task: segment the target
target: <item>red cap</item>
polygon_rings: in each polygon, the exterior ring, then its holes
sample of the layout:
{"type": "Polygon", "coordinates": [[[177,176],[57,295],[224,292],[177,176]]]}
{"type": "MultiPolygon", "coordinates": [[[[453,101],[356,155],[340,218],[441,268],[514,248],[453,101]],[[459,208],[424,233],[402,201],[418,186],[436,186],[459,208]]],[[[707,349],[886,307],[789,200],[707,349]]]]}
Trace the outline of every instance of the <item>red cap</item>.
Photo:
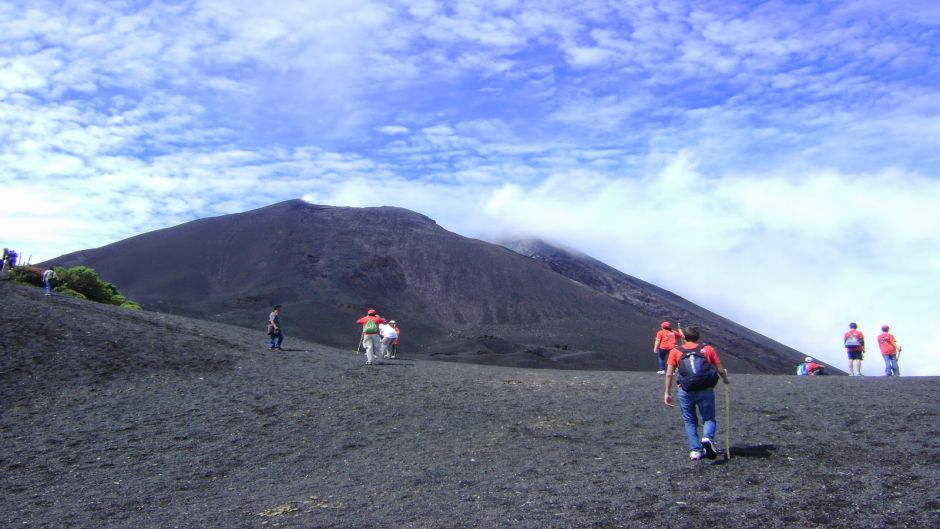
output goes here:
{"type": "Polygon", "coordinates": [[[665,321],[661,323],[661,327],[664,329],[667,329],[671,327],[671,326],[670,322],[666,321],[665,321]]]}
{"type": "Polygon", "coordinates": [[[369,315],[374,315],[376,314],[376,310],[374,309],[369,309],[367,313],[369,315]]]}

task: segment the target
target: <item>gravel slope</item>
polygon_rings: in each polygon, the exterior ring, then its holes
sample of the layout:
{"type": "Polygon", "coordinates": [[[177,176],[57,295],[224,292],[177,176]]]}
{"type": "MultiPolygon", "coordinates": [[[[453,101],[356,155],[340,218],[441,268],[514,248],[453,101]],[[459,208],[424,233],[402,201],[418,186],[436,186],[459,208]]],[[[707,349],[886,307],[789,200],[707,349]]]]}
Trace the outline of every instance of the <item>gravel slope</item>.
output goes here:
{"type": "MultiPolygon", "coordinates": [[[[661,380],[654,373],[532,370],[404,359],[366,368],[360,355],[291,339],[288,321],[286,351],[271,354],[256,331],[155,313],[129,311],[56,296],[45,298],[40,290],[0,281],[3,304],[0,322],[0,433],[1,519],[3,527],[188,528],[325,527],[394,528],[823,527],[940,527],[940,462],[937,378],[878,378],[733,375],[732,460],[688,462],[679,414],[661,403],[661,380]]],[[[725,442],[724,408],[720,406],[719,441],[725,442]]]]}

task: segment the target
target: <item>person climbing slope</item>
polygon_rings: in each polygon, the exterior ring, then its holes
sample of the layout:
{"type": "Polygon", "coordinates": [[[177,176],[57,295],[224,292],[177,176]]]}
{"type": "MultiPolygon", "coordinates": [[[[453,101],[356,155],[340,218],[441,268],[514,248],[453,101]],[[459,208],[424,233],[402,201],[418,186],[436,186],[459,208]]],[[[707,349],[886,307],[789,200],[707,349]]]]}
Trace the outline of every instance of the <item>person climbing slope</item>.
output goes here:
{"type": "Polygon", "coordinates": [[[678,371],[678,396],[689,447],[689,458],[694,461],[707,457],[712,460],[717,457],[714,439],[717,430],[714,389],[719,377],[727,384],[731,384],[727,372],[723,367],[717,352],[713,346],[699,343],[699,330],[695,327],[690,327],[684,332],[686,343],[671,350],[667,362],[664,402],[667,406],[673,407],[673,400],[671,394],[674,376],[678,371]],[[702,438],[698,434],[698,424],[699,414],[703,425],[702,438]]]}
{"type": "Polygon", "coordinates": [[[661,329],[656,333],[653,346],[653,353],[658,355],[659,367],[657,374],[665,374],[666,366],[666,360],[670,352],[682,338],[682,330],[676,331],[671,330],[671,322],[665,321],[660,324],[661,329]]]}
{"type": "Polygon", "coordinates": [[[380,348],[379,325],[386,323],[385,319],[377,315],[376,309],[368,309],[367,315],[356,321],[362,326],[362,342],[366,351],[366,365],[373,365],[375,361],[374,357],[376,350],[380,348]]]}

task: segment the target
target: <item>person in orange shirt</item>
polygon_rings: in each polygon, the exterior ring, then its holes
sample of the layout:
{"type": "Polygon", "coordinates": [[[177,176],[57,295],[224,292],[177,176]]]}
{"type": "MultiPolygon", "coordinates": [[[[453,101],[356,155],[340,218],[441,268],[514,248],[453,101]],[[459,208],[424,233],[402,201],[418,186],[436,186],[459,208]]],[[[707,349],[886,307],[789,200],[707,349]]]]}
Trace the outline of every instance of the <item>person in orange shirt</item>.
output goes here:
{"type": "Polygon", "coordinates": [[[847,352],[850,376],[864,376],[862,373],[862,363],[865,350],[864,336],[862,332],[857,329],[857,324],[853,322],[849,324],[849,330],[844,333],[843,339],[847,352]]]}
{"type": "Polygon", "coordinates": [[[878,337],[878,342],[885,364],[885,376],[900,376],[899,371],[898,358],[901,348],[897,343],[895,338],[889,331],[889,325],[882,325],[882,333],[878,337]]]}
{"type": "Polygon", "coordinates": [[[670,322],[665,321],[661,323],[661,329],[656,333],[653,346],[653,353],[658,355],[659,367],[657,374],[666,374],[666,360],[670,352],[679,342],[679,340],[683,338],[681,329],[677,331],[672,331],[670,322]]]}

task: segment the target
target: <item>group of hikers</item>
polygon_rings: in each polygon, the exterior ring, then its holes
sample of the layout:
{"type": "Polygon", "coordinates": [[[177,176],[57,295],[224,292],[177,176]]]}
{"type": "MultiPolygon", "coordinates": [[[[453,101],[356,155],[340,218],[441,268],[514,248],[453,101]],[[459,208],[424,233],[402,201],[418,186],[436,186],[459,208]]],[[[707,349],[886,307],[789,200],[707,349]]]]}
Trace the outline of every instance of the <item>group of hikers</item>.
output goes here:
{"type": "MultiPolygon", "coordinates": [[[[366,358],[366,365],[373,365],[378,363],[375,357],[377,350],[382,354],[383,359],[397,359],[401,330],[396,320],[386,320],[377,314],[376,309],[369,309],[366,315],[355,322],[361,326],[361,338],[357,347],[357,355],[364,346],[366,358]]],[[[282,309],[282,305],[275,305],[268,318],[267,333],[270,339],[269,350],[281,350],[284,337],[280,319],[282,309]]]]}
{"type": "MultiPolygon", "coordinates": [[[[711,345],[700,342],[700,331],[694,327],[689,327],[682,331],[680,323],[674,330],[670,322],[664,320],[654,338],[653,351],[658,357],[658,374],[665,375],[664,404],[673,407],[672,387],[678,385],[678,398],[689,448],[689,458],[694,461],[704,458],[715,459],[718,453],[715,443],[716,423],[714,388],[720,378],[727,386],[730,382],[727,371],[722,365],[716,349],[711,345]],[[702,435],[699,436],[699,417],[702,423],[702,435]],[[678,376],[677,383],[673,383],[674,376],[678,376]]],[[[861,368],[865,347],[865,339],[857,324],[852,322],[842,338],[848,355],[850,376],[862,376],[861,368]]],[[[898,358],[901,350],[888,325],[883,325],[877,340],[885,363],[885,376],[899,376],[898,358]]],[[[806,357],[798,368],[797,375],[814,376],[825,374],[825,366],[817,362],[811,357],[806,357]]]]}
{"type": "MultiPolygon", "coordinates": [[[[670,322],[663,321],[654,339],[653,351],[658,357],[658,374],[665,375],[663,400],[665,405],[674,407],[672,392],[674,386],[678,386],[678,399],[688,443],[690,460],[715,459],[719,453],[715,439],[717,428],[714,388],[721,379],[726,386],[731,384],[728,372],[722,365],[717,349],[712,345],[702,342],[699,328],[693,327],[682,328],[679,322],[674,330],[670,322]],[[699,436],[699,419],[703,425],[699,436]]],[[[387,320],[370,308],[365,315],[355,322],[361,326],[361,337],[357,351],[364,347],[367,365],[381,363],[375,358],[378,350],[384,359],[396,358],[401,330],[395,320],[387,320]]],[[[861,376],[861,361],[865,349],[864,336],[853,321],[842,339],[849,357],[850,376],[861,376]]],[[[899,376],[897,357],[902,350],[885,324],[877,340],[886,364],[886,376],[899,376]]],[[[284,337],[280,320],[282,306],[277,304],[269,315],[267,327],[271,350],[280,350],[284,337]]],[[[812,376],[824,374],[826,367],[807,356],[798,369],[798,374],[812,376]]]]}
{"type": "MultiPolygon", "coordinates": [[[[852,322],[843,336],[843,342],[847,352],[849,371],[850,376],[864,376],[862,372],[862,363],[866,350],[864,334],[859,330],[856,323],[852,322]]],[[[884,376],[900,376],[898,360],[902,350],[894,335],[890,333],[890,326],[882,325],[881,329],[882,333],[876,339],[885,364],[884,376]]]]}

